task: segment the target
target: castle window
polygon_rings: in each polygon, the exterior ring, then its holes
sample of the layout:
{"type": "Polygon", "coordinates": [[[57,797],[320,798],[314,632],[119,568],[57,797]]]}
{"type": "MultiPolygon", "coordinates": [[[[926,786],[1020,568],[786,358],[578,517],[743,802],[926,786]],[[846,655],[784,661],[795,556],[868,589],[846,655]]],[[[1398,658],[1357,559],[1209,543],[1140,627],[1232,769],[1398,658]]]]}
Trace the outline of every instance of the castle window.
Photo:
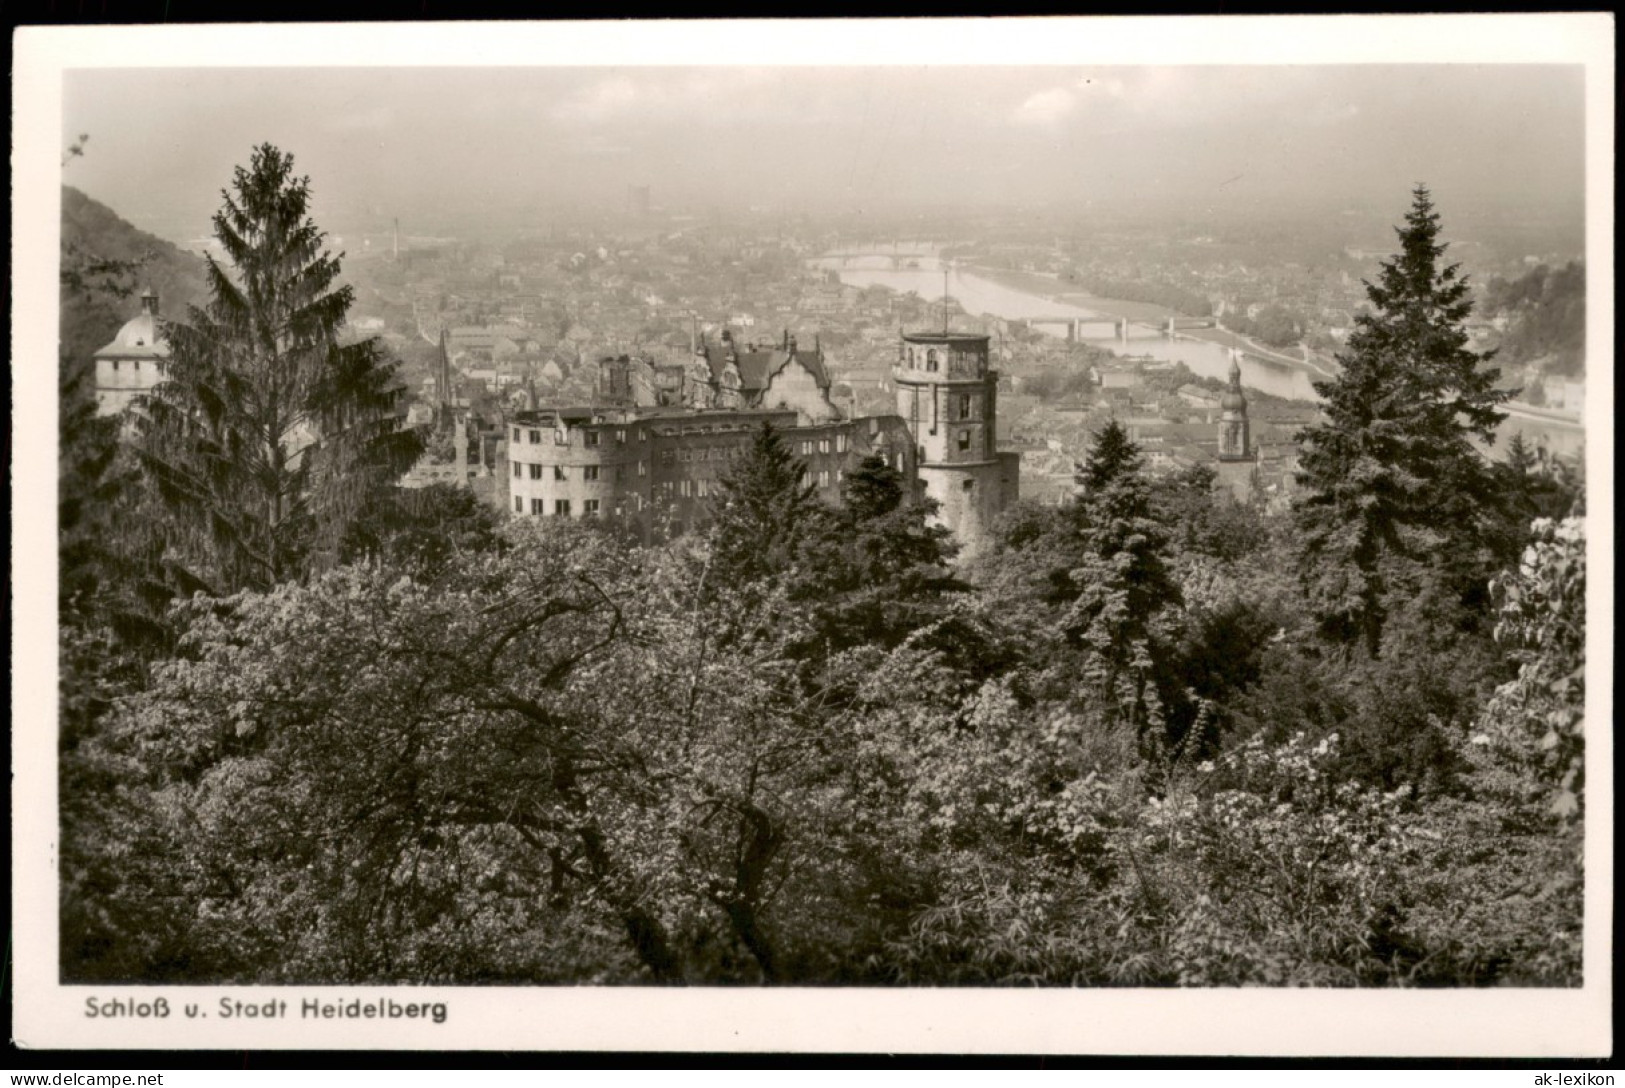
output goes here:
{"type": "Polygon", "coordinates": [[[514,497],[514,508],[516,513],[524,513],[524,501],[522,497],[514,497]]]}
{"type": "Polygon", "coordinates": [[[600,434],[595,431],[586,431],[584,434],[584,445],[588,447],[595,447],[599,445],[600,439],[600,434]]]}
{"type": "Polygon", "coordinates": [[[819,452],[822,454],[828,454],[830,451],[830,440],[827,436],[819,440],[819,452]]]}
{"type": "Polygon", "coordinates": [[[619,444],[624,444],[626,440],[626,431],[623,429],[617,429],[615,433],[615,441],[619,444]]]}
{"type": "Polygon", "coordinates": [[[513,475],[517,478],[522,477],[523,473],[523,466],[517,462],[513,462],[513,475]]]}
{"type": "Polygon", "coordinates": [[[599,500],[593,499],[584,500],[583,509],[583,514],[589,516],[599,514],[600,504],[599,500]]]}
{"type": "Polygon", "coordinates": [[[119,360],[112,360],[112,368],[115,373],[119,371],[119,360]]]}
{"type": "Polygon", "coordinates": [[[539,516],[545,514],[544,500],[537,498],[531,499],[531,514],[539,516]]]}
{"type": "Polygon", "coordinates": [[[962,487],[964,491],[968,492],[974,489],[974,479],[967,479],[963,481],[962,487]]]}
{"type": "Polygon", "coordinates": [[[566,469],[562,466],[555,465],[553,468],[553,478],[557,481],[563,481],[568,479],[566,469]]]}
{"type": "Polygon", "coordinates": [[[845,453],[848,449],[848,437],[844,432],[836,435],[835,442],[836,453],[845,453]]]}
{"type": "Polygon", "coordinates": [[[823,470],[818,473],[817,481],[820,488],[827,488],[830,484],[830,474],[828,470],[823,470]]]}
{"type": "Polygon", "coordinates": [[[599,479],[599,466],[594,465],[584,466],[584,480],[589,481],[595,481],[599,479]]]}
{"type": "Polygon", "coordinates": [[[660,450],[660,461],[664,464],[670,464],[674,462],[675,458],[675,451],[669,449],[660,450]]]}
{"type": "Polygon", "coordinates": [[[647,461],[641,458],[637,463],[637,474],[640,478],[647,474],[647,461]]]}
{"type": "Polygon", "coordinates": [[[926,363],[926,371],[934,373],[939,370],[939,357],[936,349],[932,349],[927,352],[926,363]]]}
{"type": "Polygon", "coordinates": [[[967,429],[961,429],[958,434],[958,448],[962,451],[969,451],[971,444],[971,432],[967,429]]]}
{"type": "Polygon", "coordinates": [[[515,443],[519,443],[522,442],[522,433],[519,428],[512,428],[512,438],[515,443]]]}
{"type": "Polygon", "coordinates": [[[555,516],[567,517],[571,515],[571,504],[569,499],[560,499],[555,501],[555,516]]]}
{"type": "Polygon", "coordinates": [[[541,432],[538,430],[531,430],[529,433],[529,441],[533,444],[541,444],[541,432]]]}
{"type": "Polygon", "coordinates": [[[971,396],[967,394],[961,394],[959,397],[959,418],[963,420],[971,418],[972,402],[971,396]]]}
{"type": "Polygon", "coordinates": [[[529,467],[531,479],[539,480],[543,478],[543,466],[538,464],[531,464],[529,467]]]}
{"type": "Polygon", "coordinates": [[[709,479],[705,478],[701,478],[697,480],[697,493],[699,497],[704,498],[709,494],[709,479]]]}

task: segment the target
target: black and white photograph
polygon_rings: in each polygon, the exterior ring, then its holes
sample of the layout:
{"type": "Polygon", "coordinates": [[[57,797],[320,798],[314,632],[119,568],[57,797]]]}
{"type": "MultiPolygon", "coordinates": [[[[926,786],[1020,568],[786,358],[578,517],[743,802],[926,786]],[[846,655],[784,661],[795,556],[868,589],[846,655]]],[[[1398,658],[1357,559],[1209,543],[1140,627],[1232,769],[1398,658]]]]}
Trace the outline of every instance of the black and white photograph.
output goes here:
{"type": "Polygon", "coordinates": [[[18,1044],[51,1047],[780,1050],[1575,1056],[1612,1050],[1612,17],[1518,16],[63,28],[19,32],[15,88],[31,123],[14,146],[14,865],[18,1044]]]}

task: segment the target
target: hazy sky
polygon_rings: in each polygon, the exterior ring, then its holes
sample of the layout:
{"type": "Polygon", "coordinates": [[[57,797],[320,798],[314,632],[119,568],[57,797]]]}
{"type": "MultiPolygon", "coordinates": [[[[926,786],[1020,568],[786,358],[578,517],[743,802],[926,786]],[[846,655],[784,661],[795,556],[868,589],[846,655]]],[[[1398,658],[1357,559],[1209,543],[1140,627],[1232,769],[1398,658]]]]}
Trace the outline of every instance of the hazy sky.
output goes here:
{"type": "Polygon", "coordinates": [[[1410,184],[1426,180],[1444,207],[1579,209],[1583,198],[1584,100],[1580,66],[1463,64],[1205,67],[760,67],[707,65],[694,67],[86,70],[65,73],[62,144],[88,132],[87,155],[68,164],[64,179],[134,220],[194,223],[201,234],[235,165],[246,162],[252,145],[267,140],[292,153],[317,192],[316,214],[401,216],[406,227],[439,209],[559,207],[574,202],[620,208],[628,184],[649,184],[655,205],[695,209],[744,203],[894,210],[911,202],[1083,204],[1160,197],[1185,210],[1305,200],[1403,207],[1410,184]]]}

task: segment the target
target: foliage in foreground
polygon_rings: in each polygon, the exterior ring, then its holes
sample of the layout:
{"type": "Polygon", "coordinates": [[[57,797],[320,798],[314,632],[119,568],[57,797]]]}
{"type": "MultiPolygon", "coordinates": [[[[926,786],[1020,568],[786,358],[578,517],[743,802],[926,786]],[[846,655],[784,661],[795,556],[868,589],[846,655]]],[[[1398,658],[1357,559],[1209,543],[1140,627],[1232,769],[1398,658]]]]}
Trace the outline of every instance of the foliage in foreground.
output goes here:
{"type": "Polygon", "coordinates": [[[1572,603],[1534,595],[1555,578],[1571,595],[1576,573],[1536,548],[1505,615],[1535,656],[1473,728],[1445,728],[1442,743],[1467,766],[1455,788],[1436,797],[1352,778],[1336,731],[1230,741],[1214,759],[1148,763],[1134,725],[1107,700],[1042,698],[1025,664],[980,676],[956,662],[955,638],[1001,639],[999,616],[970,594],[951,598],[898,646],[857,645],[809,673],[796,651],[814,617],[786,599],[726,592],[703,604],[679,552],[633,551],[592,528],[547,525],[510,530],[503,550],[453,557],[429,584],[382,565],[343,568],[306,585],[183,604],[184,654],[159,666],[147,691],[127,697],[69,764],[109,797],[102,817],[76,827],[74,897],[63,935],[69,977],[235,982],[562,982],[1179,985],[1575,984],[1578,974],[1578,817],[1560,798],[1576,784],[1525,712],[1575,665],[1575,643],[1540,619],[1572,603]],[[755,609],[760,623],[716,622],[755,609]]]}
{"type": "MultiPolygon", "coordinates": [[[[1396,363],[1384,344],[1441,347],[1404,388],[1425,395],[1382,416],[1350,380],[1310,470],[1327,489],[1297,524],[1218,496],[1201,470],[1153,481],[1121,427],[1102,431],[1066,507],[1013,511],[991,556],[956,573],[947,537],[882,457],[853,466],[839,511],[822,505],[771,428],[728,476],[706,531],[643,550],[594,521],[506,524],[457,489],[324,488],[348,475],[320,458],[233,490],[258,454],[219,463],[209,441],[236,433],[253,373],[227,374],[233,349],[298,384],[346,361],[328,333],[347,296],[328,292],[285,344],[251,336],[220,270],[216,307],[178,340],[178,382],[158,401],[200,409],[134,464],[73,376],[64,384],[62,513],[62,973],[73,982],[1474,986],[1579,984],[1583,881],[1585,542],[1576,480],[1515,444],[1505,465],[1465,467],[1448,395],[1489,421],[1494,398],[1474,398],[1457,337],[1428,338],[1408,313],[1363,326],[1364,378],[1396,363]],[[1501,495],[1483,520],[1449,519],[1426,502],[1467,475],[1501,495]],[[1375,437],[1444,435],[1436,462],[1366,464],[1375,437]],[[166,466],[208,468],[194,492],[153,504],[138,481],[166,466]],[[1329,560],[1326,579],[1289,576],[1329,560]]],[[[355,407],[367,424],[328,448],[358,456],[386,431],[370,349],[354,356],[357,395],[300,402],[355,407]]],[[[1433,283],[1433,222],[1420,207],[1390,277],[1433,283]]],[[[336,271],[300,212],[290,259],[309,263],[318,295],[336,271]]],[[[303,190],[265,150],[263,199],[302,210],[303,190]]],[[[1440,296],[1451,325],[1461,292],[1447,283],[1440,296]]]]}

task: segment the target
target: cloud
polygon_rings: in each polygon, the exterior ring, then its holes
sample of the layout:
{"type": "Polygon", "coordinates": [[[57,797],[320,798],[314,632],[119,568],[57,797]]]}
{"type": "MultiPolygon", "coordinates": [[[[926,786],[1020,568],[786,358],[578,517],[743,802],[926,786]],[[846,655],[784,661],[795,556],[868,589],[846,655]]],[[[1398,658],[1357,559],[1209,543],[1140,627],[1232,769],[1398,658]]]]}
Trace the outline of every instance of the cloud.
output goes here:
{"type": "Polygon", "coordinates": [[[1070,114],[1076,108],[1077,100],[1072,91],[1060,87],[1032,94],[1016,109],[1012,119],[1018,124],[1044,126],[1053,124],[1070,114]]]}
{"type": "Polygon", "coordinates": [[[1121,77],[1097,74],[1080,76],[1067,84],[1036,92],[1027,97],[1013,112],[1012,119],[1019,124],[1035,126],[1053,125],[1083,108],[1095,109],[1114,109],[1129,94],[1129,87],[1121,77]]]}
{"type": "Polygon", "coordinates": [[[624,119],[647,120],[661,119],[706,120],[730,120],[782,116],[782,103],[761,92],[768,82],[785,78],[765,69],[748,68],[722,69],[696,71],[657,71],[605,76],[558,101],[550,111],[554,120],[567,124],[597,124],[624,119]]]}
{"type": "Polygon", "coordinates": [[[1079,79],[1076,84],[1080,94],[1104,96],[1111,99],[1122,99],[1127,92],[1127,85],[1120,77],[1084,76],[1079,79]]]}

